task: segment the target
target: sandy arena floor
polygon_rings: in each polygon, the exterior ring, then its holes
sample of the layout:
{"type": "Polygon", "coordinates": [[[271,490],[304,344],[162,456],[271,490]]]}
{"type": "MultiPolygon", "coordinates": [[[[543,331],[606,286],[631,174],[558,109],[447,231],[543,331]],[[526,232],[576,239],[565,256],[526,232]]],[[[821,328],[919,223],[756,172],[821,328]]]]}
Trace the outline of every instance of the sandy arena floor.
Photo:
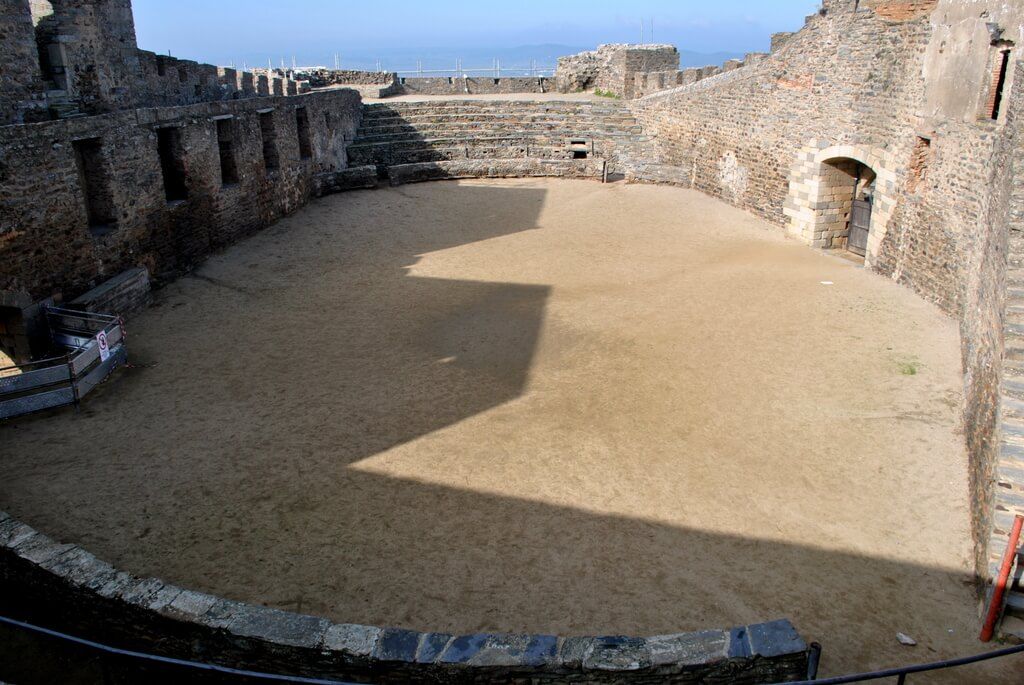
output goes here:
{"type": "MultiPolygon", "coordinates": [[[[133,368],[119,373],[82,407],[0,425],[0,507],[63,540],[78,542],[120,567],[205,591],[345,621],[449,631],[524,631],[566,634],[657,634],[790,617],[806,638],[823,642],[827,674],[975,653],[976,603],[968,577],[969,539],[965,455],[957,421],[961,387],[957,325],[907,290],[841,259],[802,246],[756,218],[693,191],[561,180],[439,183],[339,195],[320,201],[218,257],[158,293],[157,306],[128,324],[133,368]],[[916,649],[897,645],[897,630],[917,638],[916,649]]],[[[1009,682],[1015,663],[959,672],[942,682],[1009,682]]]]}

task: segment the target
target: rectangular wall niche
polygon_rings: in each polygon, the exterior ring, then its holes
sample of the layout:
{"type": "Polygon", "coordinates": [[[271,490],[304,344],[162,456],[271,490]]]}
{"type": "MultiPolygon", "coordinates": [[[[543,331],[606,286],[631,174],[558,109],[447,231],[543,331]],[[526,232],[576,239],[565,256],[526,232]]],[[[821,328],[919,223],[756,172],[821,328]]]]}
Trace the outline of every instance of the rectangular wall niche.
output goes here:
{"type": "Polygon", "coordinates": [[[310,132],[308,115],[305,107],[295,109],[296,117],[296,126],[299,149],[301,159],[310,159],[312,156],[312,148],[310,138],[310,132]]]}
{"type": "Polygon", "coordinates": [[[1010,62],[1011,50],[1007,47],[1000,47],[995,56],[995,61],[985,115],[990,119],[998,120],[1002,107],[1010,62]]]}
{"type": "Polygon", "coordinates": [[[918,136],[911,157],[908,181],[908,192],[915,193],[927,179],[931,154],[931,141],[928,137],[918,136]]]}
{"type": "Polygon", "coordinates": [[[216,121],[216,125],[220,162],[222,185],[231,185],[238,183],[238,173],[233,144],[233,119],[221,119],[216,121]]]}
{"type": "Polygon", "coordinates": [[[259,123],[262,140],[263,155],[265,168],[268,172],[276,171],[279,167],[279,158],[276,141],[276,131],[273,112],[265,112],[259,114],[259,123]]]}
{"type": "Polygon", "coordinates": [[[102,140],[97,138],[73,141],[73,147],[80,185],[82,192],[90,232],[97,237],[107,234],[116,227],[116,214],[109,172],[103,158],[102,140]]]}
{"type": "Polygon", "coordinates": [[[164,183],[166,201],[173,202],[185,200],[188,196],[180,131],[178,128],[161,128],[157,130],[158,144],[158,151],[164,183]]]}

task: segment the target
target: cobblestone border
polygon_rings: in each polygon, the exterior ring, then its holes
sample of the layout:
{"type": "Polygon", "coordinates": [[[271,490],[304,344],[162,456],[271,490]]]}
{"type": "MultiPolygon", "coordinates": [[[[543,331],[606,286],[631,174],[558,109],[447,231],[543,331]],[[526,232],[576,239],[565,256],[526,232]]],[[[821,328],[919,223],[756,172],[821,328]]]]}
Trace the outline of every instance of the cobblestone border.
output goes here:
{"type": "Polygon", "coordinates": [[[505,682],[518,679],[548,682],[580,682],[683,683],[711,681],[749,684],[798,680],[806,675],[809,648],[787,619],[737,628],[641,638],[617,636],[567,638],[545,635],[449,634],[345,624],[234,601],[176,587],[153,578],[138,578],[112,567],[76,545],[59,543],[0,511],[0,609],[3,613],[122,647],[174,657],[308,677],[357,679],[378,682],[505,682]]]}

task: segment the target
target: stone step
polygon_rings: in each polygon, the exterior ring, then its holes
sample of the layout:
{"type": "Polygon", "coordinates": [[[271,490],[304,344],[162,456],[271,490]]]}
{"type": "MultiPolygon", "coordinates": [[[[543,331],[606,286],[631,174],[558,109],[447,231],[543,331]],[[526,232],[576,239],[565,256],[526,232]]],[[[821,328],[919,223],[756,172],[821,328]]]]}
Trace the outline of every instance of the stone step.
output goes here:
{"type": "Polygon", "coordinates": [[[485,109],[467,109],[450,108],[442,109],[397,111],[391,110],[363,111],[363,118],[368,121],[385,121],[393,119],[414,120],[419,118],[440,117],[448,119],[471,118],[509,118],[580,117],[614,119],[634,119],[633,114],[626,110],[614,111],[604,111],[565,109],[558,108],[539,110],[524,110],[519,108],[485,109]]]}
{"type": "Polygon", "coordinates": [[[515,108],[523,111],[543,109],[582,109],[607,111],[629,109],[624,103],[605,101],[571,100],[484,99],[453,98],[449,99],[421,100],[410,100],[363,104],[364,109],[372,111],[390,110],[445,109],[488,109],[515,108]]]}
{"type": "Polygon", "coordinates": [[[621,116],[630,114],[627,108],[602,108],[550,105],[546,103],[542,106],[534,107],[524,106],[517,103],[481,107],[459,105],[451,106],[424,106],[404,108],[378,105],[365,105],[363,111],[363,119],[373,119],[393,117],[428,116],[445,116],[499,114],[525,116],[533,114],[547,114],[567,116],[621,116]]]}
{"type": "Polygon", "coordinates": [[[1003,361],[1002,368],[1004,377],[1009,378],[1019,378],[1024,381],[1024,362],[1011,360],[1008,359],[1003,361]]]}
{"type": "MultiPolygon", "coordinates": [[[[1006,282],[1007,286],[1017,289],[1024,289],[1024,268],[1014,268],[1008,268],[1006,274],[1006,282]]],[[[1024,259],[1024,254],[1020,256],[1024,259]]]]}
{"type": "MultiPolygon", "coordinates": [[[[1002,398],[1004,401],[1008,399],[1013,400],[1024,401],[1024,379],[1004,377],[1001,388],[1002,398]]],[[[1007,415],[1007,420],[1015,419],[1016,416],[1007,415]]]]}
{"type": "MultiPolygon", "coordinates": [[[[471,147],[429,147],[393,154],[383,152],[379,154],[359,154],[349,157],[349,163],[359,165],[374,165],[379,168],[402,164],[416,164],[428,162],[448,162],[459,160],[502,159],[561,160],[572,159],[571,154],[563,147],[541,146],[537,145],[525,146],[506,145],[491,147],[487,146],[471,147]]],[[[603,155],[595,154],[589,159],[603,159],[603,155]]]]}
{"type": "Polygon", "coordinates": [[[445,127],[433,127],[402,132],[375,134],[357,134],[354,144],[401,142],[413,140],[442,140],[454,138],[456,134],[462,133],[476,137],[502,137],[535,135],[552,136],[561,136],[566,139],[575,138],[585,139],[621,135],[641,135],[643,130],[638,126],[625,129],[618,127],[589,127],[583,131],[567,129],[560,125],[549,126],[521,126],[469,128],[453,130],[445,127]]]}
{"type": "MultiPolygon", "coordinates": [[[[1024,397],[1016,396],[1008,394],[1005,387],[1000,402],[1000,406],[1003,419],[1008,421],[1019,422],[1024,422],[1024,397]]],[[[1019,377],[1013,380],[1018,383],[1024,381],[1024,378],[1019,377]]]]}
{"type": "Polygon", "coordinates": [[[1017,336],[1006,336],[1004,343],[1004,360],[1020,361],[1024,361],[1024,339],[1017,336]]]}
{"type": "Polygon", "coordinates": [[[482,159],[396,165],[388,167],[387,174],[392,185],[429,181],[468,178],[536,177],[553,176],[567,178],[603,178],[605,166],[602,160],[538,160],[532,159],[520,160],[482,159]]]}
{"type": "Polygon", "coordinates": [[[349,150],[373,147],[412,148],[416,147],[490,144],[501,141],[510,144],[565,145],[566,141],[573,138],[590,139],[597,141],[626,142],[644,142],[644,137],[636,134],[622,133],[602,133],[590,131],[572,131],[566,130],[535,135],[525,134],[521,135],[469,136],[451,136],[432,138],[419,138],[408,140],[384,141],[362,141],[358,138],[349,146],[349,150]]]}
{"type": "Polygon", "coordinates": [[[602,118],[586,117],[570,117],[539,115],[531,117],[497,115],[469,116],[459,116],[449,117],[413,117],[409,118],[395,117],[372,120],[364,120],[357,132],[366,134],[399,132],[406,130],[446,126],[454,129],[478,127],[486,128],[512,126],[553,125],[583,127],[596,126],[629,128],[639,125],[635,119],[627,117],[602,118]]]}
{"type": "Polygon", "coordinates": [[[1005,317],[1004,325],[1019,325],[1024,324],[1024,303],[1018,304],[1014,304],[1008,303],[1004,309],[1005,317]]]}
{"type": "MultiPolygon", "coordinates": [[[[354,152],[350,151],[349,160],[352,165],[369,165],[386,166],[403,163],[460,159],[511,158],[566,159],[575,156],[563,146],[532,145],[493,145],[430,147],[396,150],[380,148],[374,150],[364,149],[354,152]]],[[[606,158],[608,153],[598,148],[592,153],[588,153],[588,158],[606,158]]]]}
{"type": "Polygon", "coordinates": [[[563,147],[541,146],[482,146],[473,148],[460,147],[438,148],[427,148],[415,150],[408,150],[393,154],[383,151],[376,153],[357,153],[348,157],[351,164],[371,164],[382,167],[406,163],[419,163],[468,159],[571,159],[570,153],[563,147]]]}

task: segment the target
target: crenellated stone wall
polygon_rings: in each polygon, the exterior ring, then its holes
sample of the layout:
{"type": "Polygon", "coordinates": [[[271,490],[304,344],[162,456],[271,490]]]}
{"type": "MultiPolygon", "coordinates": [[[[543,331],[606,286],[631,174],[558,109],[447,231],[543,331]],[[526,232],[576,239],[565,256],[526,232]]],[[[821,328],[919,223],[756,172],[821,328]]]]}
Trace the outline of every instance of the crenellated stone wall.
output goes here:
{"type": "Polygon", "coordinates": [[[622,98],[631,99],[637,95],[635,89],[637,74],[664,72],[678,73],[680,61],[678,50],[674,46],[654,44],[648,45],[609,44],[599,46],[597,50],[559,58],[555,78],[556,89],[562,93],[586,91],[595,89],[622,98]]]}
{"type": "Polygon", "coordinates": [[[237,85],[222,82],[222,76],[217,67],[139,50],[139,73],[135,95],[135,105],[141,107],[151,107],[174,106],[229,99],[235,99],[235,93],[239,91],[237,85]]]}

